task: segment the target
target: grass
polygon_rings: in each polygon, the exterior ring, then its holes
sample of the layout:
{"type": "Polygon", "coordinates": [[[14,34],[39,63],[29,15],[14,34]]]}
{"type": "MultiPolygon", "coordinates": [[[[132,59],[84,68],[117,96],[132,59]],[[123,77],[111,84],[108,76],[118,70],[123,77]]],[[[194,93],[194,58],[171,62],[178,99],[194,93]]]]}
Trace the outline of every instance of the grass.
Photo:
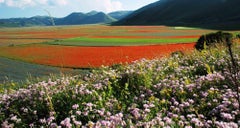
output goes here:
{"type": "Polygon", "coordinates": [[[195,38],[188,38],[176,39],[172,38],[156,39],[152,38],[146,39],[143,38],[143,39],[136,38],[136,39],[115,38],[92,38],[82,37],[78,37],[76,38],[72,38],[59,41],[49,42],[48,42],[45,44],[58,45],[77,46],[130,46],[149,45],[155,45],[164,44],[183,43],[190,43],[195,42],[198,40],[195,38]]]}
{"type": "Polygon", "coordinates": [[[48,77],[51,75],[56,75],[60,76],[60,74],[67,74],[72,75],[81,74],[85,72],[87,70],[76,70],[64,68],[53,67],[35,64],[28,63],[10,59],[6,58],[0,57],[0,83],[15,82],[23,82],[30,79],[35,79],[39,78],[48,77]]]}

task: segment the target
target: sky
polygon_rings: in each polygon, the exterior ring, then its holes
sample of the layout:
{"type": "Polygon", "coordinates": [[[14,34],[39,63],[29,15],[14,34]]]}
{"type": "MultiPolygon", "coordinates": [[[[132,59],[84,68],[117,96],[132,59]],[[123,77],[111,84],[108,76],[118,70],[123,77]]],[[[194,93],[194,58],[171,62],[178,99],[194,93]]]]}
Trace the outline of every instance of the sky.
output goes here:
{"type": "Polygon", "coordinates": [[[49,11],[51,16],[56,17],[64,17],[68,15],[73,12],[82,12],[86,13],[91,11],[93,10],[97,11],[101,11],[107,13],[115,11],[124,10],[135,10],[144,6],[151,3],[158,1],[159,0],[0,0],[0,19],[9,18],[31,17],[34,16],[47,16],[49,11]]]}

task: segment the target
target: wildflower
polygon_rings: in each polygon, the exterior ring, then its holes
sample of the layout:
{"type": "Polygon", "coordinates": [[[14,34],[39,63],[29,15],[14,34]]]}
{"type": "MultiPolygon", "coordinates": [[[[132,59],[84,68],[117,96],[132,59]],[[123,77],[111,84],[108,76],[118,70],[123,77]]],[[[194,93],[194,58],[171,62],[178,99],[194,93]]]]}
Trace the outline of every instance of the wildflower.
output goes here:
{"type": "Polygon", "coordinates": [[[197,127],[203,127],[203,123],[197,118],[192,118],[191,121],[191,123],[195,124],[197,127]]]}
{"type": "Polygon", "coordinates": [[[145,109],[150,107],[149,106],[148,104],[144,104],[143,106],[145,109]]]}
{"type": "Polygon", "coordinates": [[[220,121],[222,122],[216,121],[216,123],[215,123],[217,127],[222,128],[238,128],[238,124],[237,124],[233,122],[227,123],[228,122],[224,122],[220,121]]]}
{"type": "Polygon", "coordinates": [[[148,109],[143,110],[147,113],[148,113],[152,110],[148,109]]]}
{"type": "Polygon", "coordinates": [[[78,115],[81,115],[81,111],[76,111],[77,116],[78,115]]]}
{"type": "Polygon", "coordinates": [[[39,122],[43,124],[47,123],[46,122],[46,119],[44,118],[45,119],[40,119],[39,122]]]}
{"type": "Polygon", "coordinates": [[[100,121],[101,125],[103,126],[110,127],[111,123],[110,121],[106,121],[102,120],[104,121],[100,121]]]}
{"type": "Polygon", "coordinates": [[[77,126],[81,126],[82,124],[82,122],[80,121],[73,121],[73,123],[77,126]]]}
{"type": "Polygon", "coordinates": [[[48,124],[52,123],[53,120],[55,120],[55,117],[52,116],[48,118],[47,121],[48,124]]]}
{"type": "Polygon", "coordinates": [[[14,121],[15,123],[18,119],[17,120],[17,116],[13,116],[13,118],[12,116],[10,120],[14,121]]]}
{"type": "Polygon", "coordinates": [[[228,120],[232,120],[233,118],[231,114],[227,113],[221,113],[221,117],[224,119],[228,120]]]}
{"type": "Polygon", "coordinates": [[[72,109],[76,110],[79,106],[78,104],[74,104],[72,107],[72,109]]]}
{"type": "Polygon", "coordinates": [[[50,126],[50,128],[57,128],[58,127],[56,123],[51,123],[50,126]]]}
{"type": "Polygon", "coordinates": [[[141,110],[137,108],[134,108],[130,113],[137,119],[139,119],[141,115],[140,115],[139,111],[141,110]]]}
{"type": "Polygon", "coordinates": [[[65,120],[61,121],[60,125],[61,124],[63,126],[68,127],[66,128],[71,128],[72,126],[71,122],[69,121],[71,121],[70,118],[65,118],[65,120]]]}
{"type": "Polygon", "coordinates": [[[164,117],[163,120],[167,123],[165,124],[171,125],[172,123],[172,119],[168,117],[164,117]]]}

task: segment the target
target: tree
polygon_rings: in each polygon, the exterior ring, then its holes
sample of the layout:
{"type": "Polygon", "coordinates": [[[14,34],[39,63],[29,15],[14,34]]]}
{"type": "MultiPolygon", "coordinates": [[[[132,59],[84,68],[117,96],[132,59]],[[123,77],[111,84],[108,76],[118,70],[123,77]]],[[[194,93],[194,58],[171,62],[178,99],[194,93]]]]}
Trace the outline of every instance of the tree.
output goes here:
{"type": "Polygon", "coordinates": [[[232,37],[234,36],[230,33],[219,31],[215,33],[208,33],[210,34],[203,35],[200,37],[195,45],[195,48],[200,51],[206,48],[208,48],[216,46],[218,44],[222,44],[226,45],[227,41],[226,43],[226,38],[232,37]]]}

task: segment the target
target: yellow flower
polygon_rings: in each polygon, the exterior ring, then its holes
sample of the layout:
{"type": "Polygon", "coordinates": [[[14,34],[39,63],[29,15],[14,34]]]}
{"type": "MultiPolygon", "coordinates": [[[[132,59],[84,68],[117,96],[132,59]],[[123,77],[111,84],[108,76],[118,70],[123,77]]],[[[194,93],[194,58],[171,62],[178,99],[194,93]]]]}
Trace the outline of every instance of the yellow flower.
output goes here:
{"type": "Polygon", "coordinates": [[[164,99],[163,98],[160,102],[160,104],[166,104],[166,100],[164,99]]]}
{"type": "Polygon", "coordinates": [[[149,100],[150,102],[155,101],[155,97],[154,96],[150,96],[152,97],[149,97],[149,100]]]}
{"type": "Polygon", "coordinates": [[[117,107],[118,110],[121,110],[122,108],[121,104],[118,104],[117,107]]]}

